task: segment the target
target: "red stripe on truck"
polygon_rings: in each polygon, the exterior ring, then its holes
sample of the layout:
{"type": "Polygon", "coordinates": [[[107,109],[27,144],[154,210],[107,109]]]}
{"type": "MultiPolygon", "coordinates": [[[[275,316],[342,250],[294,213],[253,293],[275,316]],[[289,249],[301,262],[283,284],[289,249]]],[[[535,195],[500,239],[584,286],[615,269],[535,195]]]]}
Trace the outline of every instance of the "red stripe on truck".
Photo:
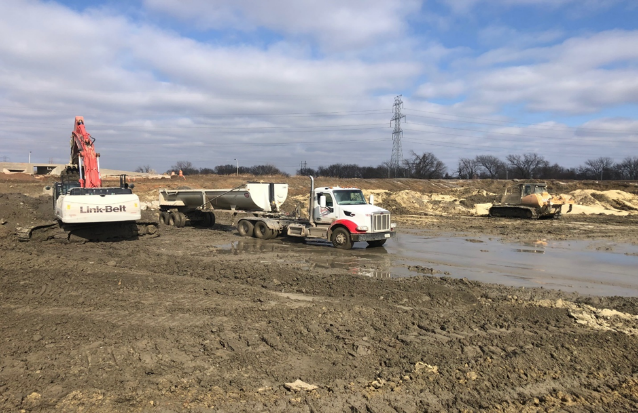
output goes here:
{"type": "Polygon", "coordinates": [[[345,219],[341,219],[341,220],[334,221],[331,226],[330,228],[331,232],[335,226],[338,225],[342,225],[346,227],[350,232],[351,233],[363,233],[365,232],[357,231],[357,229],[356,229],[358,225],[354,222],[350,220],[345,219]]]}

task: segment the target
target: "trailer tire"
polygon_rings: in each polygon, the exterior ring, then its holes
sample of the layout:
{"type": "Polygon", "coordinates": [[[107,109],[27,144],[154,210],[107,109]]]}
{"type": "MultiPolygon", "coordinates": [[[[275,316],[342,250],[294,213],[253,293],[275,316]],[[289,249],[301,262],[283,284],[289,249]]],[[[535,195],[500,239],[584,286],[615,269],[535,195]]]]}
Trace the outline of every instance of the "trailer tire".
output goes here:
{"type": "Polygon", "coordinates": [[[168,219],[168,225],[173,226],[180,228],[184,227],[185,225],[186,218],[184,214],[180,212],[171,212],[168,219]]]}
{"type": "Polygon", "coordinates": [[[250,221],[242,219],[238,222],[237,227],[238,231],[241,236],[252,236],[254,232],[254,226],[250,221]]]}
{"type": "Polygon", "coordinates": [[[254,226],[254,234],[255,238],[266,240],[269,239],[274,238],[274,230],[270,229],[265,222],[261,221],[258,221],[254,226]]]}
{"type": "Polygon", "coordinates": [[[216,218],[213,212],[206,212],[209,218],[208,221],[208,227],[212,227],[214,226],[216,222],[216,218]]]}
{"type": "Polygon", "coordinates": [[[159,223],[164,225],[168,225],[169,217],[169,213],[165,211],[161,211],[159,215],[159,223]]]}
{"type": "Polygon", "coordinates": [[[380,247],[384,245],[386,241],[386,239],[383,239],[381,240],[367,241],[369,249],[370,248],[375,248],[380,247]]]}
{"type": "Polygon", "coordinates": [[[344,228],[338,228],[333,231],[331,239],[332,243],[335,248],[344,249],[352,249],[352,240],[348,231],[344,228]]]}

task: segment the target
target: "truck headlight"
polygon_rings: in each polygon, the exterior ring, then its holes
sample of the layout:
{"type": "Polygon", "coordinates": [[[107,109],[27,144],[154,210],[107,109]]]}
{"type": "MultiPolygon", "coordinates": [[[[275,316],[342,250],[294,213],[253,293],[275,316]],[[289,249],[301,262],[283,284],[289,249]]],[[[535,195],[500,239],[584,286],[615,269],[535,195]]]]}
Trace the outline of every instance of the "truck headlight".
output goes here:
{"type": "Polygon", "coordinates": [[[395,227],[396,229],[397,224],[395,223],[391,223],[390,228],[394,229],[395,227]]]}
{"type": "Polygon", "coordinates": [[[357,229],[357,231],[367,232],[369,228],[368,226],[358,226],[357,229]]]}

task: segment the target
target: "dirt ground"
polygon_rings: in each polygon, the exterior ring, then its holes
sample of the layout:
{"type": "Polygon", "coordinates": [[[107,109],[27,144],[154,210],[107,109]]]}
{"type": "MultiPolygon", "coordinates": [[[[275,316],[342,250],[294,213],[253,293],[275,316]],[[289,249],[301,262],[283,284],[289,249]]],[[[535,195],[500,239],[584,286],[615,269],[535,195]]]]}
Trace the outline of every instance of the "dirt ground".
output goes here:
{"type": "MultiPolygon", "coordinates": [[[[51,200],[42,190],[52,179],[0,176],[0,411],[70,411],[105,412],[118,411],[419,412],[423,411],[572,412],[638,411],[638,298],[587,296],[545,289],[515,288],[424,274],[411,278],[384,279],[353,275],[344,269],[307,263],[303,248],[322,248],[346,258],[359,253],[312,245],[274,252],[261,246],[280,240],[255,242],[250,253],[237,254],[232,247],[241,239],[224,213],[212,229],[161,227],[159,237],[109,243],[17,242],[15,229],[51,218],[51,200]],[[308,386],[293,385],[299,379],[308,386]]],[[[601,239],[638,244],[638,216],[604,194],[614,191],[636,196],[637,188],[633,183],[553,183],[563,193],[594,191],[594,200],[625,215],[564,215],[561,220],[527,221],[485,218],[471,212],[476,205],[490,201],[507,183],[496,181],[444,182],[412,181],[319,180],[319,185],[357,186],[385,197],[380,203],[393,210],[401,232],[426,229],[431,233],[488,234],[508,239],[601,239]],[[392,204],[397,192],[408,190],[421,194],[421,202],[392,204]]],[[[159,187],[235,187],[247,177],[219,179],[204,176],[198,179],[135,182],[141,199],[149,203],[145,218],[153,218],[152,202],[159,187]]],[[[276,180],[291,183],[290,198],[304,196],[308,180],[295,177],[276,180]]]]}

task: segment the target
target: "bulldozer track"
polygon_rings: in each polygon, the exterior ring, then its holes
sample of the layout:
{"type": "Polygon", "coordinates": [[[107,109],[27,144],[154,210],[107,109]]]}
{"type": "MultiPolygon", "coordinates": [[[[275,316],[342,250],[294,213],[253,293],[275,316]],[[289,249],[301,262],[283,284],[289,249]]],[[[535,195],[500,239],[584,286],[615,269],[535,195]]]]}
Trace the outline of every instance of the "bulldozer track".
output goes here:
{"type": "Polygon", "coordinates": [[[539,217],[534,208],[521,206],[492,206],[489,211],[489,217],[512,218],[537,219],[539,217]]]}

